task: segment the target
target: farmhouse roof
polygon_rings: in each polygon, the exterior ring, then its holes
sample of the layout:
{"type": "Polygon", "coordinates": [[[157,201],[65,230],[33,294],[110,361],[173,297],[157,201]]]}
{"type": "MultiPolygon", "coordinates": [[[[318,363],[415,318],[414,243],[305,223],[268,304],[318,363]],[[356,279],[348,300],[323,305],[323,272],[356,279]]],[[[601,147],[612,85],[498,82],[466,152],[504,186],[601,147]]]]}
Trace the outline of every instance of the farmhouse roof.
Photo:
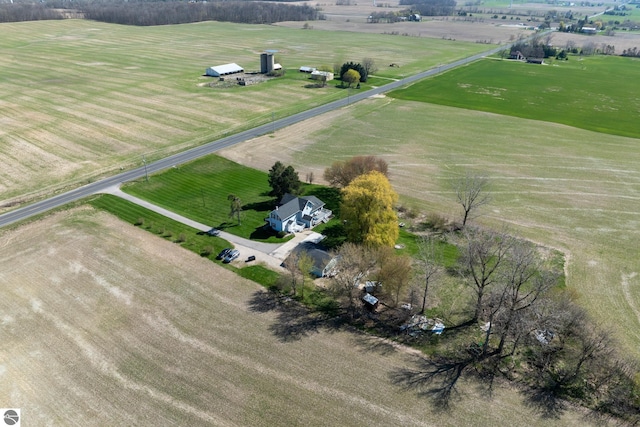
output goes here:
{"type": "Polygon", "coordinates": [[[326,204],[314,196],[299,197],[286,192],[276,210],[274,211],[281,220],[283,220],[292,216],[303,210],[307,203],[311,203],[313,212],[326,204]]]}

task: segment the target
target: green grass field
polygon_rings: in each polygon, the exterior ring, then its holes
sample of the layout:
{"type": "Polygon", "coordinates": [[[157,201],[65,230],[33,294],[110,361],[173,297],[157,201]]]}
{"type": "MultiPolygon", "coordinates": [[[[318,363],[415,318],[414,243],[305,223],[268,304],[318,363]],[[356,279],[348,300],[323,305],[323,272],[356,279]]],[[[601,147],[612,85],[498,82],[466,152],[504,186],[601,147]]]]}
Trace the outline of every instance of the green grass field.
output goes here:
{"type": "Polygon", "coordinates": [[[572,56],[569,61],[551,61],[551,65],[536,65],[513,61],[483,60],[420,82],[389,94],[395,98],[426,102],[564,124],[593,131],[640,138],[640,129],[637,120],[640,110],[640,99],[637,95],[637,70],[640,63],[638,59],[602,56],[580,58],[572,56]]]}
{"type": "MultiPolygon", "coordinates": [[[[150,177],[149,182],[143,181],[128,184],[122,188],[127,192],[192,219],[224,230],[241,237],[275,243],[281,243],[287,239],[279,238],[264,227],[266,218],[275,207],[278,201],[268,194],[271,189],[268,184],[268,176],[265,172],[246,167],[217,156],[209,156],[150,177]],[[230,204],[228,197],[231,193],[241,199],[243,206],[239,224],[236,216],[230,217],[230,204]]],[[[322,186],[303,184],[302,190],[303,194],[314,195],[321,198],[333,212],[338,213],[339,194],[334,190],[322,186]]]]}
{"type": "Polygon", "coordinates": [[[266,173],[241,166],[227,160],[212,156],[208,156],[183,166],[150,177],[148,182],[143,181],[125,186],[123,190],[138,197],[149,200],[158,205],[174,211],[199,222],[220,228],[244,237],[268,238],[268,235],[256,236],[256,230],[264,225],[266,216],[275,207],[273,198],[267,195],[270,190],[266,173]],[[235,216],[230,218],[230,203],[227,198],[231,193],[242,199],[243,206],[240,226],[235,216]]]}
{"type": "Polygon", "coordinates": [[[2,23],[0,75],[0,155],[4,162],[0,174],[0,193],[4,201],[27,193],[50,192],[63,185],[77,185],[118,170],[141,165],[143,154],[150,161],[175,152],[324,103],[347,96],[346,92],[329,85],[325,88],[309,88],[308,75],[296,71],[302,65],[318,66],[371,57],[379,64],[381,77],[401,78],[443,62],[455,60],[488,48],[482,45],[433,39],[339,32],[324,32],[268,26],[207,22],[194,24],[147,27],[113,25],[82,20],[2,23]],[[285,78],[251,86],[224,89],[201,86],[213,80],[202,76],[208,66],[236,62],[248,71],[259,70],[259,55],[266,49],[278,49],[276,58],[289,72],[285,78]],[[401,68],[387,67],[391,63],[401,63],[401,68]]]}

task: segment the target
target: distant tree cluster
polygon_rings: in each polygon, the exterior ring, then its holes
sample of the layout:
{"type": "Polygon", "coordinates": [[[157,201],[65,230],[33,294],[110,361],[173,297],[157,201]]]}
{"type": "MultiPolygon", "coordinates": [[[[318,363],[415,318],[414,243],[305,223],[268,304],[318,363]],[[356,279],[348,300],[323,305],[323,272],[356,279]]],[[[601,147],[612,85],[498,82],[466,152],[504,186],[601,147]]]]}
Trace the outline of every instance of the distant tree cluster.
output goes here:
{"type": "MultiPolygon", "coordinates": [[[[350,69],[357,72],[359,76],[359,82],[366,82],[368,78],[368,74],[364,66],[359,63],[355,63],[351,61],[352,62],[347,62],[343,64],[340,69],[340,76],[343,80],[345,75],[350,69]]],[[[352,83],[354,82],[349,82],[352,83]]]]}
{"type": "Polygon", "coordinates": [[[41,3],[6,3],[4,4],[0,4],[0,22],[16,22],[42,20],[51,20],[64,19],[60,11],[51,8],[41,3]]]}
{"type": "Polygon", "coordinates": [[[401,21],[401,16],[399,13],[390,11],[384,12],[380,12],[376,11],[371,13],[368,18],[368,23],[392,23],[401,21]]]}
{"type": "Polygon", "coordinates": [[[639,51],[637,47],[632,47],[634,48],[624,49],[623,51],[621,55],[621,56],[630,57],[640,57],[640,49],[639,51]]]}
{"type": "Polygon", "coordinates": [[[252,24],[265,24],[283,21],[299,21],[316,20],[319,16],[318,10],[309,6],[297,6],[273,3],[246,1],[215,1],[192,3],[173,1],[166,2],[136,2],[102,3],[89,3],[82,7],[86,18],[99,21],[119,24],[144,26],[189,23],[211,20],[252,24]]]}
{"type": "Polygon", "coordinates": [[[456,5],[456,0],[400,0],[400,5],[410,5],[413,13],[418,13],[424,16],[448,16],[453,15],[456,5]]]}
{"type": "Polygon", "coordinates": [[[547,42],[538,37],[534,37],[530,42],[520,41],[514,44],[511,48],[511,52],[514,53],[518,51],[527,58],[544,58],[555,57],[557,53],[557,49],[547,42]]]}
{"type": "Polygon", "coordinates": [[[281,0],[280,4],[272,2],[236,1],[212,0],[205,2],[135,0],[92,1],[88,0],[51,0],[44,3],[32,3],[15,0],[15,2],[0,5],[0,22],[15,22],[37,20],[63,19],[64,9],[77,11],[87,19],[118,24],[145,26],[190,23],[210,20],[254,24],[266,24],[282,21],[310,21],[324,18],[317,9],[306,5],[293,5],[281,4],[289,0],[281,0]]]}
{"type": "Polygon", "coordinates": [[[361,175],[375,170],[386,176],[388,175],[388,164],[384,159],[373,156],[357,156],[345,161],[334,162],[331,166],[324,171],[324,179],[330,183],[333,187],[346,187],[352,180],[361,175]]]}

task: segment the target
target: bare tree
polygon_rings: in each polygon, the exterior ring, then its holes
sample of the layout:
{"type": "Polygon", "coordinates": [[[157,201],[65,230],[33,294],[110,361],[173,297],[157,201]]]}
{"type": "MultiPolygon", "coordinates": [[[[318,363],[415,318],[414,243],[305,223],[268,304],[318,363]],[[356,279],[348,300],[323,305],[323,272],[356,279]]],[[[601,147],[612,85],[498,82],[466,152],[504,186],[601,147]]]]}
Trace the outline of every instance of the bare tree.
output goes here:
{"type": "Polygon", "coordinates": [[[476,299],[473,317],[469,322],[473,323],[477,322],[482,313],[485,294],[489,289],[499,278],[498,272],[502,265],[513,243],[513,239],[505,233],[498,233],[493,231],[477,229],[470,229],[464,231],[464,238],[466,241],[462,256],[460,260],[461,274],[473,288],[476,294],[476,299]]]}
{"type": "Polygon", "coordinates": [[[411,267],[411,260],[408,256],[396,255],[393,248],[387,247],[381,247],[377,249],[377,257],[379,269],[376,274],[376,279],[381,283],[384,294],[390,300],[393,307],[397,307],[401,298],[408,287],[410,281],[411,267]]]}
{"type": "Polygon", "coordinates": [[[463,207],[462,229],[466,226],[467,222],[476,216],[479,209],[490,202],[491,198],[487,192],[489,184],[488,178],[484,176],[466,173],[465,176],[456,181],[455,186],[456,196],[459,203],[463,207]]]}
{"type": "Polygon", "coordinates": [[[306,181],[310,184],[312,184],[314,180],[314,173],[313,171],[306,173],[306,181]]]}
{"type": "Polygon", "coordinates": [[[292,251],[286,259],[283,264],[289,278],[288,284],[292,291],[295,297],[297,293],[297,287],[299,282],[301,278],[301,274],[299,266],[300,255],[300,251],[292,251]]]}
{"type": "Polygon", "coordinates": [[[482,354],[488,354],[489,340],[492,333],[499,337],[499,344],[492,354],[499,357],[503,354],[505,345],[509,338],[512,344],[510,356],[514,354],[522,336],[527,331],[525,326],[529,317],[528,313],[539,300],[557,281],[557,275],[544,269],[534,245],[524,241],[517,241],[513,239],[502,261],[502,266],[497,273],[497,283],[490,291],[483,311],[488,322],[485,332],[485,340],[482,347],[482,354]]]}
{"type": "Polygon", "coordinates": [[[332,277],[330,286],[333,292],[338,298],[342,298],[345,302],[348,315],[354,317],[356,313],[356,306],[355,302],[359,291],[357,286],[361,279],[370,271],[375,267],[375,258],[369,249],[365,247],[351,243],[345,243],[340,248],[336,256],[337,262],[335,270],[336,274],[332,277]]]}
{"type": "Polygon", "coordinates": [[[426,308],[428,293],[430,285],[439,278],[443,271],[442,258],[441,253],[437,250],[435,240],[426,236],[418,242],[418,253],[416,265],[417,275],[422,291],[422,301],[420,313],[424,313],[426,308]]]}
{"type": "Polygon", "coordinates": [[[363,59],[361,64],[367,76],[369,76],[374,73],[377,72],[378,68],[377,67],[374,60],[368,57],[363,59]]]}
{"type": "Polygon", "coordinates": [[[229,215],[231,218],[235,215],[237,216],[238,224],[239,225],[241,225],[241,220],[242,202],[240,198],[239,197],[232,194],[229,194],[227,198],[230,202],[230,211],[229,215]]]}

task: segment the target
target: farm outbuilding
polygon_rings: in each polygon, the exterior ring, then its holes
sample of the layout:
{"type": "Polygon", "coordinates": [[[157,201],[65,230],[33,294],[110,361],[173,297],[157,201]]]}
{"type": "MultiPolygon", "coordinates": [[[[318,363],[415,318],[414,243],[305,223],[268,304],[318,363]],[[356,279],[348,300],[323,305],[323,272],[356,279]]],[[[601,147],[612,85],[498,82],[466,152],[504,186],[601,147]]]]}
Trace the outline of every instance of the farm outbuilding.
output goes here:
{"type": "Polygon", "coordinates": [[[311,74],[311,78],[315,80],[322,80],[324,76],[325,78],[326,76],[326,81],[330,81],[334,79],[334,74],[333,72],[323,71],[314,70],[311,74]]]}
{"type": "Polygon", "coordinates": [[[316,71],[316,68],[308,66],[302,66],[299,68],[299,72],[310,73],[316,71]]]}
{"type": "Polygon", "coordinates": [[[207,68],[205,73],[207,76],[218,77],[231,74],[240,73],[244,72],[243,68],[237,64],[233,63],[228,63],[230,64],[225,64],[211,67],[207,68]]]}

